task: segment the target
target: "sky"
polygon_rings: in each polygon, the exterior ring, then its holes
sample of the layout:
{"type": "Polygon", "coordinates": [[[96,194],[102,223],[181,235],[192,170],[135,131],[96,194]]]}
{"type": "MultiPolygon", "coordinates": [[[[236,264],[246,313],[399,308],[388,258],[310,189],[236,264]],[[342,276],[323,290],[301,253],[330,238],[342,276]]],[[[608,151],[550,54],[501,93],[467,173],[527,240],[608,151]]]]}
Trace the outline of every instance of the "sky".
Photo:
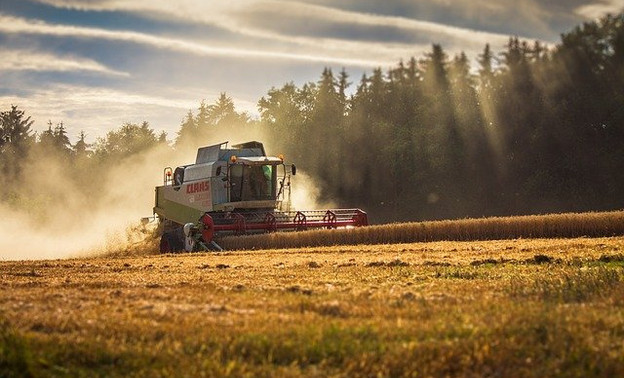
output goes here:
{"type": "Polygon", "coordinates": [[[440,44],[450,57],[463,51],[474,60],[488,42],[495,52],[501,52],[511,35],[552,45],[559,42],[561,34],[584,22],[624,9],[624,0],[224,0],[0,0],[0,111],[16,105],[35,121],[33,130],[39,132],[62,122],[72,143],[83,130],[89,143],[126,123],[148,122],[157,132],[166,131],[171,141],[189,110],[195,112],[202,100],[213,104],[223,91],[234,100],[237,110],[258,117],[257,101],[272,88],[292,81],[298,86],[318,79],[325,66],[337,73],[344,68],[355,86],[363,74],[379,67],[386,70],[412,57],[421,58],[436,44],[440,44]]]}

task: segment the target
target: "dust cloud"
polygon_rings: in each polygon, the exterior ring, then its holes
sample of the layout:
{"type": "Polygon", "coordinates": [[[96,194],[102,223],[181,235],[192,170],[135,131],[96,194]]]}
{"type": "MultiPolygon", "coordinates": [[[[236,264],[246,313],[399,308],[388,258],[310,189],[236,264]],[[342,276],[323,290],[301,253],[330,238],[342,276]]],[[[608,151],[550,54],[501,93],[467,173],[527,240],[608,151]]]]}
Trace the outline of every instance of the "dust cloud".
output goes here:
{"type": "Polygon", "coordinates": [[[309,210],[319,210],[332,209],[336,208],[336,204],[331,201],[324,201],[320,200],[320,190],[318,186],[311,177],[300,170],[298,170],[296,175],[291,178],[292,191],[291,196],[291,209],[300,211],[309,210]]]}
{"type": "Polygon", "coordinates": [[[19,184],[20,200],[19,210],[5,205],[0,205],[0,260],[20,260],[53,259],[103,255],[140,241],[139,237],[150,233],[138,227],[141,217],[150,216],[152,212],[154,189],[161,179],[166,160],[172,153],[159,149],[121,161],[119,165],[108,166],[96,172],[91,172],[81,179],[92,181],[80,186],[74,179],[67,176],[75,171],[62,162],[54,159],[32,162],[24,166],[23,181],[19,184]]]}
{"type": "MultiPolygon", "coordinates": [[[[79,171],[60,159],[49,158],[34,160],[23,166],[23,179],[18,185],[20,206],[9,206],[10,199],[3,198],[0,202],[0,260],[39,260],[157,253],[158,248],[154,222],[142,227],[140,218],[151,216],[154,202],[154,188],[163,183],[163,171],[166,166],[174,167],[194,162],[198,146],[205,146],[230,141],[234,144],[254,140],[266,142],[260,130],[242,132],[224,131],[216,132],[204,141],[172,149],[168,146],[160,146],[147,151],[104,166],[96,165],[97,171],[79,173],[84,177],[69,177],[79,171]]],[[[318,193],[310,177],[299,171],[293,179],[292,202],[296,209],[314,209],[328,207],[316,200],[318,193]]],[[[264,143],[268,155],[278,155],[280,151],[270,149],[270,143],[264,143]]]]}

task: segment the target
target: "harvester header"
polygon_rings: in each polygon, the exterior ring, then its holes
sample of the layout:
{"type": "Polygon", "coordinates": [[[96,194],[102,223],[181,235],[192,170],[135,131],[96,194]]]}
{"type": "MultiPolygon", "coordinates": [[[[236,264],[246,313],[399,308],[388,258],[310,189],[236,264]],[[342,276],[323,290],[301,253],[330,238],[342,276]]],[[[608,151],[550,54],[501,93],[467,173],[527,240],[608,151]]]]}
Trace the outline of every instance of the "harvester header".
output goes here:
{"type": "Polygon", "coordinates": [[[267,156],[263,144],[256,140],[227,147],[228,142],[199,148],[195,163],[172,168],[166,167],[163,173],[163,185],[156,187],[154,213],[158,217],[163,229],[159,250],[163,253],[200,250],[221,250],[217,240],[224,235],[242,235],[252,233],[286,231],[299,231],[309,229],[366,226],[368,222],[366,213],[359,209],[297,210],[291,209],[290,201],[291,189],[291,176],[297,175],[295,164],[285,165],[283,156],[267,156]]]}

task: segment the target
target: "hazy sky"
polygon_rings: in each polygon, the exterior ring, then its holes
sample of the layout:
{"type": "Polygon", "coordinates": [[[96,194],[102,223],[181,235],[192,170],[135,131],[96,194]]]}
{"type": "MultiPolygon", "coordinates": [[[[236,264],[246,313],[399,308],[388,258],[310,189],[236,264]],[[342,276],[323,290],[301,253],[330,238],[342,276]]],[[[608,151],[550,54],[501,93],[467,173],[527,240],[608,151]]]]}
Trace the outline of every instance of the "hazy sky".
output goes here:
{"type": "Polygon", "coordinates": [[[386,69],[413,56],[419,58],[437,42],[451,55],[463,50],[474,59],[488,42],[499,53],[510,35],[557,44],[560,35],[580,23],[624,8],[624,0],[298,0],[0,0],[0,110],[7,110],[14,103],[34,118],[36,131],[44,130],[49,119],[55,124],[63,121],[73,143],[81,130],[85,130],[89,142],[126,122],[148,121],[154,129],[167,131],[171,140],[189,109],[195,111],[202,99],[212,104],[223,91],[233,98],[238,109],[257,115],[256,102],[270,89],[291,81],[298,85],[318,79],[324,67],[331,67],[336,72],[345,67],[355,85],[363,73],[378,67],[386,69]]]}

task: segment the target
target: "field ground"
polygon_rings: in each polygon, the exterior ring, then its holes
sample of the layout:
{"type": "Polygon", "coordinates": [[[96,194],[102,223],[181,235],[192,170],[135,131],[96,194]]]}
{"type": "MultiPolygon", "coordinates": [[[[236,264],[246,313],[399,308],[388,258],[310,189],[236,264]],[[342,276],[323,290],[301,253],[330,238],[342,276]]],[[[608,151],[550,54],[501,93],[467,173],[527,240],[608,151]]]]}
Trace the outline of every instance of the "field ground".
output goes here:
{"type": "Polygon", "coordinates": [[[0,262],[0,376],[349,376],[624,376],[624,237],[604,238],[548,239],[396,244],[286,249],[197,254],[134,256],[46,261],[0,262]]]}

